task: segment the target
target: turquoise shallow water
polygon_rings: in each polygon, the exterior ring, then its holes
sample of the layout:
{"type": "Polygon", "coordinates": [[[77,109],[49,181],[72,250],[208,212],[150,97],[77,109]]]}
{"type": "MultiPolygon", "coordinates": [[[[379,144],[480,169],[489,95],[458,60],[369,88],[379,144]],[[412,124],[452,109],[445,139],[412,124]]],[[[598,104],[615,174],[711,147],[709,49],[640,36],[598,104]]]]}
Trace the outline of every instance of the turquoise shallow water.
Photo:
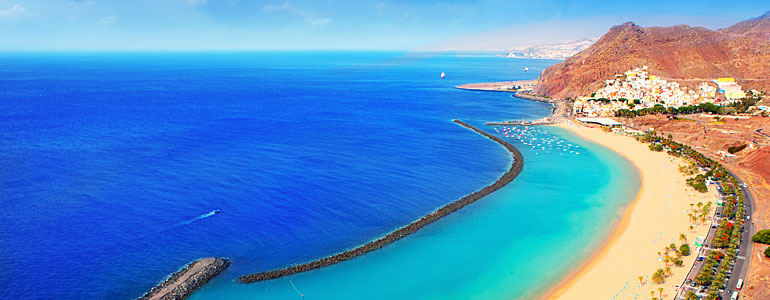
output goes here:
{"type": "Polygon", "coordinates": [[[451,88],[461,83],[530,79],[556,61],[513,59],[483,55],[382,52],[204,52],[200,53],[7,53],[0,56],[0,174],[0,206],[0,299],[135,299],[182,265],[200,257],[223,256],[234,260],[230,268],[194,295],[194,299],[291,299],[299,297],[291,283],[309,299],[373,298],[378,299],[496,299],[533,296],[563,276],[603,238],[639,184],[630,166],[616,155],[556,129],[544,129],[585,147],[579,154],[536,149],[512,139],[527,159],[523,174],[508,187],[384,249],[330,268],[254,285],[239,285],[232,282],[240,275],[308,261],[365,243],[495,181],[508,167],[509,155],[497,144],[451,122],[455,117],[493,133],[484,121],[541,118],[549,113],[549,105],[510,98],[508,94],[463,91],[451,88]],[[221,214],[205,215],[218,208],[221,214]]]}
{"type": "MultiPolygon", "coordinates": [[[[577,146],[573,153],[558,150],[554,147],[534,149],[511,138],[507,139],[521,150],[525,158],[525,168],[514,182],[470,206],[378,251],[334,266],[275,280],[246,285],[230,281],[234,274],[220,276],[193,295],[190,299],[299,299],[303,294],[305,299],[533,299],[545,292],[590,255],[610,232],[638,190],[641,181],[635,168],[628,161],[617,154],[560,128],[541,127],[531,132],[530,137],[547,138],[577,146]]],[[[508,155],[501,146],[497,157],[477,157],[492,163],[503,162],[508,155]]],[[[479,143],[494,143],[480,136],[479,143]]]]}

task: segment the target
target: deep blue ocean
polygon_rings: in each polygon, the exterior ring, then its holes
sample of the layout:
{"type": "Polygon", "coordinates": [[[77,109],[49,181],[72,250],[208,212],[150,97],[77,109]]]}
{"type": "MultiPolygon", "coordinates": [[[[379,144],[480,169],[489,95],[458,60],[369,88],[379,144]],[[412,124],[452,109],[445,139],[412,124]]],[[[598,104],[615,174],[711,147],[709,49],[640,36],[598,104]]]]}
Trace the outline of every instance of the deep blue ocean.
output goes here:
{"type": "Polygon", "coordinates": [[[545,291],[584,259],[604,239],[640,186],[638,175],[630,163],[616,154],[558,128],[534,127],[523,135],[542,142],[542,146],[507,137],[525,156],[524,171],[513,183],[466,208],[376,252],[331,267],[261,283],[243,285],[233,282],[238,276],[316,259],[348,249],[383,235],[496,180],[510,165],[510,155],[499,145],[450,121],[456,117],[498,135],[508,129],[483,126],[486,120],[537,119],[550,114],[550,105],[511,98],[510,94],[456,90],[453,85],[472,82],[531,79],[556,61],[501,58],[495,56],[389,52],[242,52],[161,53],[0,53],[0,299],[132,299],[140,296],[167,275],[198,257],[217,256],[232,258],[232,266],[193,295],[192,299],[301,299],[391,299],[530,299],[545,291]]]}

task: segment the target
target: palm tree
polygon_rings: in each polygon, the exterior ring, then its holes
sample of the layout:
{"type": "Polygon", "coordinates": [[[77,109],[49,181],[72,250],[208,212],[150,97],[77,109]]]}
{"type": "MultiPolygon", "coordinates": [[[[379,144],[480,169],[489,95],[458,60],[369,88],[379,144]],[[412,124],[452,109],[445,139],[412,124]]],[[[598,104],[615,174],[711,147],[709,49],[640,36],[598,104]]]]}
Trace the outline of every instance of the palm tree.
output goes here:
{"type": "Polygon", "coordinates": [[[651,296],[653,300],[657,299],[654,297],[654,295],[655,291],[651,291],[651,296]]]}
{"type": "Polygon", "coordinates": [[[687,238],[685,234],[684,233],[680,233],[679,239],[684,243],[686,243],[687,242],[687,238]]]}
{"type": "Polygon", "coordinates": [[[667,275],[668,276],[672,275],[671,274],[671,268],[667,266],[666,265],[665,272],[667,275]]]}
{"type": "Polygon", "coordinates": [[[643,285],[643,276],[639,275],[641,276],[638,276],[638,278],[641,286],[642,283],[643,285]]]}
{"type": "Polygon", "coordinates": [[[692,223],[696,223],[697,221],[697,216],[693,213],[689,213],[688,215],[690,218],[692,223]]]}
{"type": "Polygon", "coordinates": [[[662,299],[662,296],[663,288],[661,287],[658,288],[659,294],[659,298],[662,299]]]}

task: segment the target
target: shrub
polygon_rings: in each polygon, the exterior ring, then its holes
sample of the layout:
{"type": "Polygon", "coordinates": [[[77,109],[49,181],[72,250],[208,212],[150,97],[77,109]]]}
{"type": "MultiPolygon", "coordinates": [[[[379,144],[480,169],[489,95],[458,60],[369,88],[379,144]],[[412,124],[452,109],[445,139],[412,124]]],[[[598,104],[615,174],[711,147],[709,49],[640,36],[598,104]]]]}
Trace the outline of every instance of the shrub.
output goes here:
{"type": "Polygon", "coordinates": [[[745,144],[741,144],[743,145],[740,145],[728,147],[728,151],[731,155],[732,154],[736,153],[742,150],[748,146],[745,144]]]}
{"type": "Polygon", "coordinates": [[[690,246],[687,244],[682,244],[679,248],[680,251],[683,256],[688,256],[690,253],[690,246]]]}
{"type": "Polygon", "coordinates": [[[673,262],[675,266],[680,267],[684,266],[683,265],[683,260],[681,259],[676,258],[673,262]]]}
{"type": "Polygon", "coordinates": [[[696,190],[702,193],[707,193],[708,189],[706,185],[705,178],[702,174],[700,174],[693,178],[691,178],[686,180],[687,184],[691,186],[696,190]]]}
{"type": "Polygon", "coordinates": [[[768,257],[770,257],[770,247],[768,247],[764,252],[764,254],[768,257]]]}
{"type": "Polygon", "coordinates": [[[662,152],[663,150],[663,145],[655,143],[653,143],[649,145],[649,149],[652,151],[662,152]]]}
{"type": "Polygon", "coordinates": [[[770,230],[765,229],[767,230],[762,230],[758,231],[752,238],[753,243],[754,242],[766,244],[770,244],[770,230]]]}
{"type": "Polygon", "coordinates": [[[654,283],[659,284],[663,283],[665,280],[665,273],[663,269],[659,269],[652,275],[652,279],[654,283]]]}

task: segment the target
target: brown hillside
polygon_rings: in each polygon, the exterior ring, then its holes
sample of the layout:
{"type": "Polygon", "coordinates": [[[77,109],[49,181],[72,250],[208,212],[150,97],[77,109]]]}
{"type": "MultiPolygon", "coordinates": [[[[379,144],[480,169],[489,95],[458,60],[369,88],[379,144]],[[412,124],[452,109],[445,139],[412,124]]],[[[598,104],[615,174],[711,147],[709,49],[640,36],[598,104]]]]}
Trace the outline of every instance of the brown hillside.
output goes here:
{"type": "Polygon", "coordinates": [[[590,94],[601,86],[601,81],[612,78],[614,74],[645,65],[652,67],[653,74],[675,79],[711,79],[719,77],[735,77],[745,87],[763,90],[770,90],[770,11],[762,16],[738,23],[728,28],[715,31],[704,28],[680,25],[669,27],[642,27],[630,22],[614,26],[600,39],[586,50],[544,70],[539,79],[537,93],[557,98],[573,97],[590,94]]]}

